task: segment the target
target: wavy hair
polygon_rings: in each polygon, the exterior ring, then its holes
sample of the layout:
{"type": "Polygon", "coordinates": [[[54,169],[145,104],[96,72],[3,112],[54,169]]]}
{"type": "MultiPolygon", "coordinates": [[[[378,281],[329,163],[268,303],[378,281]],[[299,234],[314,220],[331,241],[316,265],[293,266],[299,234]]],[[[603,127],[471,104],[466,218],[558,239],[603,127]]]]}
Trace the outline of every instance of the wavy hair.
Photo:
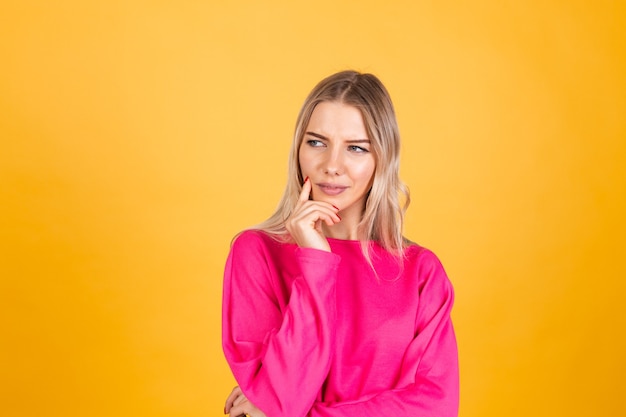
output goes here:
{"type": "Polygon", "coordinates": [[[364,254],[370,264],[369,245],[372,240],[391,253],[401,256],[408,242],[402,236],[404,214],[410,202],[409,190],[399,178],[400,137],[394,109],[389,93],[377,77],[371,74],[349,70],[336,73],[327,77],[317,84],[307,97],[298,115],[289,160],[288,181],[282,198],[275,212],[264,222],[254,227],[282,239],[289,241],[290,237],[285,227],[285,222],[295,208],[304,181],[299,161],[299,151],[311,116],[316,106],[322,102],[336,102],[352,106],[360,110],[370,140],[375,161],[375,171],[372,186],[368,193],[362,217],[358,227],[357,237],[361,242],[364,254]]]}

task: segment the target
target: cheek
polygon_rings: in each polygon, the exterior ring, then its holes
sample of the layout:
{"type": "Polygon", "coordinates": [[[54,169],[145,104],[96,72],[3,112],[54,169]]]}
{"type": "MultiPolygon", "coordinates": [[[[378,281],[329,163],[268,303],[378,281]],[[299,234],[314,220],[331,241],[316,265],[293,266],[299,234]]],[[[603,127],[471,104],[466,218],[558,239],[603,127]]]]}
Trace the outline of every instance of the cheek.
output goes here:
{"type": "Polygon", "coordinates": [[[303,153],[301,149],[298,155],[298,164],[300,168],[300,171],[302,175],[305,175],[308,170],[307,158],[305,157],[303,157],[303,153]]]}
{"type": "Polygon", "coordinates": [[[315,168],[317,163],[314,155],[313,155],[305,149],[299,152],[299,164],[301,173],[305,175],[310,174],[315,168]]]}
{"type": "Polygon", "coordinates": [[[300,158],[299,159],[299,163],[300,171],[303,176],[303,179],[309,173],[310,169],[309,164],[308,164],[306,159],[300,158]]]}
{"type": "Polygon", "coordinates": [[[375,164],[372,160],[366,164],[364,164],[358,169],[357,174],[359,180],[365,183],[369,187],[373,181],[375,170],[375,164]]]}

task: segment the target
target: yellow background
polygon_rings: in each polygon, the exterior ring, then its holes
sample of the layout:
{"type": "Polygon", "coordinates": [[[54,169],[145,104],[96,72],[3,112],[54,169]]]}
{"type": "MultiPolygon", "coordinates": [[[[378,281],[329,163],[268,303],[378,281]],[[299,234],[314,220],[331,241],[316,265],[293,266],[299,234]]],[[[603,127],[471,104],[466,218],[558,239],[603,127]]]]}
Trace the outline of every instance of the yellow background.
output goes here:
{"type": "Polygon", "coordinates": [[[228,2],[192,1],[7,1],[0,6],[0,415],[6,416],[218,416],[234,382],[222,355],[220,337],[221,275],[230,240],[236,232],[267,217],[278,202],[286,177],[286,158],[297,111],[312,85],[330,73],[347,67],[376,73],[388,86],[396,106],[404,142],[402,173],[413,194],[405,235],[436,251],[444,263],[458,294],[454,317],[461,350],[461,416],[613,416],[626,414],[625,260],[626,212],[626,12],[622,1],[318,1],[228,2]]]}

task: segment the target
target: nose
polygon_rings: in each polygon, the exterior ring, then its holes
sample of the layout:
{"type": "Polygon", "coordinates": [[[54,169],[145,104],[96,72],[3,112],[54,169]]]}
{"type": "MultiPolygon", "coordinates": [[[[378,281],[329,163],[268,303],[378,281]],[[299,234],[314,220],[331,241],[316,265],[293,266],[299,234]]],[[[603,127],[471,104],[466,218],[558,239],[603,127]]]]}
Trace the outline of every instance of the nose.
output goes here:
{"type": "Polygon", "coordinates": [[[325,174],[330,175],[341,175],[343,172],[343,158],[339,149],[335,148],[330,150],[327,154],[327,158],[324,162],[323,170],[325,174]]]}

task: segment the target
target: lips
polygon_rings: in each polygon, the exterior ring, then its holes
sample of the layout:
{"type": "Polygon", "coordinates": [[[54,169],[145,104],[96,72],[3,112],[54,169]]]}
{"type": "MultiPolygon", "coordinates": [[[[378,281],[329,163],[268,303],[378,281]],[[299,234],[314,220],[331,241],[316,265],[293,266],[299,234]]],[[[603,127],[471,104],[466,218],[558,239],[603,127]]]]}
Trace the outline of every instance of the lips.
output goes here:
{"type": "Polygon", "coordinates": [[[321,191],[325,194],[327,195],[334,196],[340,194],[345,191],[348,187],[335,184],[323,183],[318,183],[320,184],[316,184],[320,190],[321,191]]]}

